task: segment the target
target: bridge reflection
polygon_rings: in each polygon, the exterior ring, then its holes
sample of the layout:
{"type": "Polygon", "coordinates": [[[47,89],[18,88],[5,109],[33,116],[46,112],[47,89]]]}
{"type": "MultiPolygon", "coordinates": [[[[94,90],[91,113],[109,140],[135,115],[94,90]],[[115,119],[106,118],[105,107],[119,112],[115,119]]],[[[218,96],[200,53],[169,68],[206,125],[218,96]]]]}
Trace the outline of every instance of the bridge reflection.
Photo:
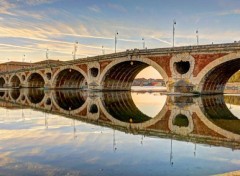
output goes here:
{"type": "Polygon", "coordinates": [[[133,100],[132,92],[91,92],[71,90],[64,90],[48,91],[41,89],[19,89],[17,90],[8,90],[0,92],[0,106],[7,108],[30,108],[54,114],[59,114],[66,117],[90,123],[108,127],[130,133],[151,136],[157,136],[163,138],[168,138],[212,145],[229,147],[235,149],[240,149],[240,121],[238,117],[233,114],[226,104],[230,101],[234,101],[232,97],[225,97],[222,95],[195,97],[185,96],[170,96],[166,97],[165,104],[159,112],[154,116],[147,115],[137,107],[133,100]]]}

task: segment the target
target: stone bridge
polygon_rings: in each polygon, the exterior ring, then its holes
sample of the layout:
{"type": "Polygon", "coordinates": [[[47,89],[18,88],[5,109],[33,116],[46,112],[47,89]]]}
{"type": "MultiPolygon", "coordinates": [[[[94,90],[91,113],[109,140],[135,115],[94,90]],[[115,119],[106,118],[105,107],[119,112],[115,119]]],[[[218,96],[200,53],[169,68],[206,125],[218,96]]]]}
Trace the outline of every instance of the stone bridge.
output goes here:
{"type": "Polygon", "coordinates": [[[146,49],[140,50],[136,49],[112,54],[84,58],[56,64],[48,64],[41,66],[27,67],[19,70],[0,72],[0,87],[13,87],[17,88],[22,87],[34,88],[38,87],[52,89],[62,89],[67,88],[103,90],[130,90],[132,82],[138,73],[146,67],[151,66],[157,70],[162,76],[166,84],[168,92],[173,93],[177,92],[184,93],[188,93],[193,92],[205,94],[222,93],[226,83],[233,74],[240,69],[240,43],[233,43],[229,44],[217,44],[197,46],[176,47],[172,48],[146,49]]]}
{"type": "Polygon", "coordinates": [[[223,96],[206,96],[194,98],[192,97],[180,97],[168,96],[166,100],[165,105],[155,117],[150,117],[140,111],[133,102],[130,92],[123,91],[121,92],[94,92],[67,90],[52,90],[30,89],[22,89],[18,90],[11,90],[0,92],[0,107],[13,108],[15,105],[19,108],[32,108],[37,110],[59,115],[95,124],[109,127],[129,133],[163,137],[199,143],[203,143],[213,145],[220,145],[240,149],[240,120],[231,113],[225,104],[223,96]]]}

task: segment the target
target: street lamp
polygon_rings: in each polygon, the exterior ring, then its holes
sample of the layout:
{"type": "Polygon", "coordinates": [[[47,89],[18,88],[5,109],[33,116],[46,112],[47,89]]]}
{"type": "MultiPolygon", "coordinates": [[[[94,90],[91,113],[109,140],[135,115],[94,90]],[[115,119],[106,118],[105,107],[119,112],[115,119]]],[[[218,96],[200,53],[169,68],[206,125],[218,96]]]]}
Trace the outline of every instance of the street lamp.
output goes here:
{"type": "Polygon", "coordinates": [[[47,47],[46,52],[46,59],[49,66],[49,62],[48,51],[49,51],[47,47]]]}
{"type": "Polygon", "coordinates": [[[116,30],[115,35],[115,54],[116,52],[117,39],[118,32],[116,30]]]}
{"type": "Polygon", "coordinates": [[[199,45],[199,31],[197,29],[196,32],[197,45],[199,45]]]}
{"type": "Polygon", "coordinates": [[[77,49],[78,45],[78,44],[77,40],[74,45],[73,58],[74,61],[76,58],[77,49]]]}
{"type": "Polygon", "coordinates": [[[24,68],[25,55],[24,53],[22,60],[22,68],[24,68]]]}
{"type": "Polygon", "coordinates": [[[104,46],[102,46],[102,53],[104,56],[105,53],[104,46]]]}
{"type": "Polygon", "coordinates": [[[145,42],[144,38],[142,38],[143,44],[143,49],[145,49],[145,42]]]}
{"type": "Polygon", "coordinates": [[[174,46],[174,42],[175,32],[175,28],[176,22],[174,18],[173,23],[173,48],[174,46]]]}

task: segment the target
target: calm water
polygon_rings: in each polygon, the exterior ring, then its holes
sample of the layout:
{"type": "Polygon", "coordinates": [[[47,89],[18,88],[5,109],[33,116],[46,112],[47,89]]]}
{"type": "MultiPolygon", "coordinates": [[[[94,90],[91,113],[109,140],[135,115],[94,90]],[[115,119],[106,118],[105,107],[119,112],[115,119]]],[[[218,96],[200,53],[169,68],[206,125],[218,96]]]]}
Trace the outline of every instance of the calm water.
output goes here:
{"type": "Polygon", "coordinates": [[[160,93],[100,92],[62,91],[24,90],[18,91],[10,91],[0,92],[0,170],[0,175],[115,175],[139,175],[209,175],[240,170],[240,121],[240,97],[236,96],[180,97],[161,95],[160,93]]]}

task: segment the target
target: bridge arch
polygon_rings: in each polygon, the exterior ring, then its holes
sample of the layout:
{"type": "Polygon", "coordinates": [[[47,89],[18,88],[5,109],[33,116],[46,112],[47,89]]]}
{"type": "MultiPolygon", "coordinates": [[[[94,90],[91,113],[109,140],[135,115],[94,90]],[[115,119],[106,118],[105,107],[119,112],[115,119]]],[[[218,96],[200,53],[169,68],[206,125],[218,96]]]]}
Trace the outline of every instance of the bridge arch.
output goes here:
{"type": "Polygon", "coordinates": [[[102,89],[106,89],[115,90],[113,89],[120,90],[130,90],[131,88],[132,83],[135,78],[140,71],[149,66],[151,66],[158,71],[163,78],[166,84],[168,81],[168,77],[166,73],[160,65],[150,59],[144,57],[138,58],[139,57],[134,57],[132,58],[123,58],[119,59],[119,58],[113,61],[108,65],[104,69],[101,74],[99,78],[99,84],[101,85],[102,89]]]}
{"type": "Polygon", "coordinates": [[[41,72],[34,72],[32,73],[28,76],[26,80],[27,80],[27,87],[32,88],[43,88],[46,82],[45,77],[41,72]]]}
{"type": "Polygon", "coordinates": [[[5,78],[4,77],[0,77],[0,86],[1,88],[5,86],[6,82],[5,78]]]}
{"type": "Polygon", "coordinates": [[[224,56],[209,63],[196,77],[194,82],[196,83],[197,87],[197,91],[204,94],[221,93],[223,93],[226,84],[232,75],[237,72],[240,68],[240,53],[238,52],[236,53],[232,53],[224,56]]]}
{"type": "Polygon", "coordinates": [[[21,84],[21,80],[19,76],[15,74],[11,76],[10,79],[10,86],[14,88],[19,88],[21,84]]]}
{"type": "Polygon", "coordinates": [[[88,78],[85,72],[81,69],[75,66],[70,66],[72,67],[63,67],[58,70],[53,76],[52,78],[53,82],[53,84],[52,84],[54,88],[75,88],[73,89],[83,88],[85,85],[86,82],[88,85],[88,78]]]}

